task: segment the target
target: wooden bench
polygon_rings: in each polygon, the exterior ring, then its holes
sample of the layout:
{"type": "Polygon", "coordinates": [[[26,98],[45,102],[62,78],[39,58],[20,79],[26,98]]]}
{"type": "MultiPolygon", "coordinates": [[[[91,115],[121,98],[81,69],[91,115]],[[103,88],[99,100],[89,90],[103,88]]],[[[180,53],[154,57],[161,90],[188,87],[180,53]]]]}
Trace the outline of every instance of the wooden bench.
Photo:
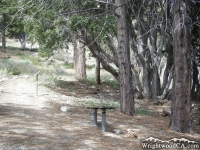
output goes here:
{"type": "Polygon", "coordinates": [[[96,106],[93,106],[89,107],[85,107],[89,109],[93,109],[94,111],[93,115],[94,117],[94,124],[97,125],[97,110],[100,109],[102,110],[102,132],[106,132],[106,110],[108,109],[112,110],[110,109],[116,109],[116,107],[106,106],[98,106],[100,107],[96,106]]]}

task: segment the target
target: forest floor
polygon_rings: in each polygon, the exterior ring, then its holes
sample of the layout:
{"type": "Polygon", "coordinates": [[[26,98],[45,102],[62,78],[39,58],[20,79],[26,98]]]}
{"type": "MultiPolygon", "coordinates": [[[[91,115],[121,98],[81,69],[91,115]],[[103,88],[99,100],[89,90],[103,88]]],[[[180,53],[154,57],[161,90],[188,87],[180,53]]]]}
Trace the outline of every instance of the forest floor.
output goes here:
{"type": "MultiPolygon", "coordinates": [[[[98,126],[93,125],[93,111],[86,108],[84,104],[84,100],[99,96],[100,100],[101,95],[108,96],[112,95],[117,100],[119,96],[119,91],[100,85],[89,85],[75,81],[64,81],[71,90],[59,88],[49,89],[39,84],[38,91],[38,95],[36,95],[36,87],[35,76],[27,75],[19,75],[15,76],[4,76],[0,78],[0,150],[137,150],[144,149],[141,144],[146,139],[152,137],[164,141],[176,138],[184,138],[196,142],[196,144],[200,145],[200,126],[196,121],[193,134],[185,134],[173,131],[168,128],[169,121],[169,117],[163,117],[161,114],[163,109],[170,110],[170,101],[165,100],[163,105],[154,105],[153,101],[144,99],[142,100],[135,100],[135,104],[139,111],[135,116],[130,116],[120,113],[119,109],[107,111],[106,118],[106,132],[101,132],[101,111],[98,109],[98,126]],[[66,112],[61,111],[61,108],[67,108],[66,112]]],[[[199,106],[196,102],[193,111],[197,121],[199,118],[199,106]]],[[[147,149],[154,149],[152,143],[149,144],[152,146],[147,149]]],[[[160,141],[148,141],[155,143],[160,141]]]]}

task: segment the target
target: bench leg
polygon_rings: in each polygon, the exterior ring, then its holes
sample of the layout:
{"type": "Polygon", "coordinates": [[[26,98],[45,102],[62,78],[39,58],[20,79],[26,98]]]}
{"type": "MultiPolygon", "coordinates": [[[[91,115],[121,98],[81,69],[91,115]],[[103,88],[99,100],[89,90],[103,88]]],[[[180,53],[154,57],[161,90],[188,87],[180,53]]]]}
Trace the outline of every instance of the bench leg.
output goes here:
{"type": "Polygon", "coordinates": [[[106,110],[103,110],[102,113],[102,132],[106,132],[106,110]]]}
{"type": "Polygon", "coordinates": [[[97,125],[97,109],[94,109],[94,124],[97,125]]]}

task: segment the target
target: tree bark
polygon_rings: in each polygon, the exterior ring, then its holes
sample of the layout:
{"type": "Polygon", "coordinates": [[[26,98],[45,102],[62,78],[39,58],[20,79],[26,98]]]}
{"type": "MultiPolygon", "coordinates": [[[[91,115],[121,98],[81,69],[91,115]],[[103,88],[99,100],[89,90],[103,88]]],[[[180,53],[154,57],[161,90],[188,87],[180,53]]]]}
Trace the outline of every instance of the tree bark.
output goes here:
{"type": "Polygon", "coordinates": [[[2,34],[2,51],[5,52],[6,52],[6,18],[5,14],[2,14],[2,28],[1,26],[2,34]]]}
{"type": "Polygon", "coordinates": [[[142,68],[143,73],[142,78],[143,86],[143,90],[145,98],[150,99],[151,95],[150,92],[151,94],[150,89],[150,83],[149,79],[150,73],[150,69],[147,68],[149,68],[149,64],[147,61],[147,64],[143,66],[143,70],[142,68]]]}
{"type": "Polygon", "coordinates": [[[149,80],[151,68],[150,61],[151,61],[150,59],[150,55],[149,48],[146,47],[147,43],[147,40],[148,38],[145,31],[144,26],[141,22],[141,21],[138,20],[138,33],[139,37],[138,42],[138,52],[135,51],[135,54],[137,54],[140,62],[141,62],[142,70],[142,82],[144,97],[148,99],[150,99],[151,95],[150,88],[150,80],[149,80]],[[142,36],[143,35],[145,36],[142,36]]]}
{"type": "Polygon", "coordinates": [[[171,107],[170,128],[177,131],[184,133],[191,133],[192,131],[192,123],[191,100],[191,46],[190,48],[191,43],[191,39],[190,30],[191,22],[189,14],[190,10],[190,0],[174,0],[173,13],[173,22],[174,20],[173,27],[173,36],[174,58],[174,66],[173,83],[172,102],[171,107]]]}
{"type": "Polygon", "coordinates": [[[167,82],[162,94],[161,99],[164,100],[166,98],[169,88],[170,85],[173,77],[173,69],[169,74],[167,82]]]}
{"type": "Polygon", "coordinates": [[[134,94],[133,89],[131,65],[130,58],[130,53],[129,34],[128,25],[126,5],[126,1],[122,0],[116,0],[115,2],[117,7],[116,11],[117,19],[117,29],[118,49],[118,55],[119,75],[120,95],[120,109],[122,113],[132,116],[134,115],[134,94]]]}
{"type": "Polygon", "coordinates": [[[167,56],[167,60],[166,64],[164,68],[163,79],[161,91],[161,93],[163,93],[168,83],[169,73],[172,67],[173,63],[173,48],[171,44],[167,44],[166,47],[166,51],[168,52],[167,56]]]}
{"type": "Polygon", "coordinates": [[[163,93],[165,88],[166,88],[167,82],[168,82],[169,70],[169,65],[168,60],[167,60],[165,65],[162,71],[163,72],[162,75],[163,78],[162,81],[161,93],[163,93]]]}
{"type": "Polygon", "coordinates": [[[76,38],[74,35],[73,40],[74,47],[73,52],[73,60],[74,66],[74,70],[76,70],[77,66],[77,62],[78,58],[76,57],[78,57],[77,52],[78,54],[77,49],[77,45],[76,38]]]}
{"type": "Polygon", "coordinates": [[[200,102],[200,84],[198,83],[196,88],[197,94],[196,98],[198,102],[199,100],[200,102]]]}
{"type": "Polygon", "coordinates": [[[95,72],[96,79],[96,83],[99,84],[100,84],[100,62],[98,58],[96,58],[95,72]]]}
{"type": "Polygon", "coordinates": [[[132,66],[133,78],[134,86],[137,90],[137,93],[133,93],[137,96],[138,99],[143,99],[142,89],[142,85],[141,87],[138,71],[134,68],[133,64],[132,66]]]}
{"type": "Polygon", "coordinates": [[[82,79],[86,78],[86,63],[85,52],[85,48],[84,44],[79,41],[79,39],[77,39],[76,44],[77,44],[76,53],[76,63],[75,67],[76,65],[75,72],[75,78],[78,79],[82,79]]]}
{"type": "Polygon", "coordinates": [[[151,86],[151,97],[153,100],[157,100],[157,96],[160,95],[160,80],[158,72],[158,68],[156,67],[155,66],[152,70],[152,76],[151,80],[152,78],[151,83],[152,81],[151,86]]]}
{"type": "Polygon", "coordinates": [[[20,44],[21,44],[21,48],[24,49],[26,48],[27,38],[28,40],[28,34],[26,33],[23,34],[22,33],[20,37],[22,38],[19,38],[20,44]]]}
{"type": "Polygon", "coordinates": [[[193,75],[192,79],[193,83],[192,81],[192,86],[191,93],[193,98],[195,98],[195,95],[199,94],[197,92],[198,87],[197,89],[197,87],[199,86],[198,74],[199,74],[197,67],[197,65],[195,61],[193,61],[193,75]]]}

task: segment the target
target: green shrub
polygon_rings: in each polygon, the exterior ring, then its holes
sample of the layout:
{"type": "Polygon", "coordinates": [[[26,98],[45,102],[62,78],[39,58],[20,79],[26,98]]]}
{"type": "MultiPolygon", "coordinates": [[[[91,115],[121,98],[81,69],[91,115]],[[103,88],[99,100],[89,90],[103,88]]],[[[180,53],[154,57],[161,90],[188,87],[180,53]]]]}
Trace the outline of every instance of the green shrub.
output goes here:
{"type": "Polygon", "coordinates": [[[40,58],[32,57],[29,56],[28,59],[29,60],[31,61],[33,65],[40,66],[42,65],[42,60],[40,58]]]}
{"type": "Polygon", "coordinates": [[[7,49],[12,50],[19,50],[19,48],[17,47],[10,46],[6,46],[7,49]]]}
{"type": "Polygon", "coordinates": [[[142,108],[140,108],[136,107],[135,110],[135,114],[143,115],[152,116],[152,112],[149,111],[149,110],[142,108]]]}
{"type": "Polygon", "coordinates": [[[57,53],[52,57],[55,59],[61,61],[66,61],[66,57],[64,53],[57,53]]]}
{"type": "Polygon", "coordinates": [[[8,70],[8,74],[13,75],[17,75],[21,74],[21,71],[17,68],[12,68],[8,70]]]}
{"type": "Polygon", "coordinates": [[[26,60],[26,55],[24,53],[20,52],[18,52],[17,55],[21,57],[20,58],[24,60],[25,58],[26,60]]]}
{"type": "Polygon", "coordinates": [[[0,66],[1,70],[7,70],[7,73],[14,75],[17,75],[23,73],[29,74],[33,74],[37,72],[39,70],[29,62],[27,61],[16,61],[12,59],[0,59],[0,66]]]}
{"type": "Polygon", "coordinates": [[[20,50],[25,51],[29,51],[38,52],[38,49],[36,48],[20,48],[20,50]]]}
{"type": "MultiPolygon", "coordinates": [[[[102,77],[101,80],[101,85],[109,86],[110,87],[115,89],[119,89],[119,85],[117,81],[118,80],[116,80],[112,78],[111,79],[105,78],[102,77]]],[[[79,82],[91,85],[96,85],[96,82],[94,77],[89,77],[85,79],[79,79],[79,82]]]]}
{"type": "Polygon", "coordinates": [[[20,52],[18,52],[17,55],[20,56],[21,59],[30,61],[33,65],[40,66],[42,65],[42,60],[39,58],[32,56],[25,55],[24,53],[20,52]]]}
{"type": "Polygon", "coordinates": [[[111,79],[113,78],[109,79],[102,79],[101,83],[102,85],[106,85],[110,87],[115,89],[119,89],[119,84],[117,80],[115,79],[111,79]]]}
{"type": "Polygon", "coordinates": [[[90,65],[86,65],[86,68],[90,70],[94,68],[94,66],[90,65]]]}
{"type": "Polygon", "coordinates": [[[46,57],[51,58],[49,57],[53,56],[53,54],[54,54],[52,50],[44,49],[40,49],[38,54],[39,54],[40,57],[46,57]]]}
{"type": "Polygon", "coordinates": [[[87,78],[83,79],[79,79],[78,78],[79,82],[90,85],[96,85],[95,79],[93,78],[87,78]]]}
{"type": "Polygon", "coordinates": [[[65,68],[68,69],[73,69],[74,68],[74,64],[72,63],[65,62],[64,65],[65,68]]]}
{"type": "Polygon", "coordinates": [[[55,77],[51,75],[53,74],[39,74],[39,78],[38,76],[39,81],[41,84],[46,86],[49,87],[53,86],[55,83],[54,84],[55,77]]]}
{"type": "Polygon", "coordinates": [[[78,104],[82,106],[87,106],[85,107],[90,106],[110,106],[118,108],[120,107],[120,103],[118,101],[110,100],[103,100],[92,98],[86,98],[88,99],[81,100],[77,102],[78,104]]]}
{"type": "Polygon", "coordinates": [[[55,86],[63,88],[66,88],[64,89],[68,88],[67,82],[62,80],[54,79],[55,86]]]}

